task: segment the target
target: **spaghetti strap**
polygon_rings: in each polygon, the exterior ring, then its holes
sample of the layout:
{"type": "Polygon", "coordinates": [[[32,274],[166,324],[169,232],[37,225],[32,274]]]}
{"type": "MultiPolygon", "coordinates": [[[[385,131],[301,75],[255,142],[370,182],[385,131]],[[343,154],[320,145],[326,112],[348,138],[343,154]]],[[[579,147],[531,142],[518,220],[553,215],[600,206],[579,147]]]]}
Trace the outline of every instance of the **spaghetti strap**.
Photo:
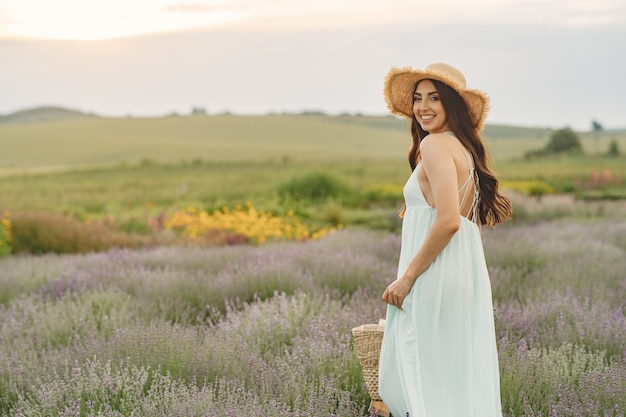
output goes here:
{"type": "Polygon", "coordinates": [[[472,163],[469,175],[464,185],[465,187],[464,194],[463,198],[461,202],[461,207],[463,203],[466,195],[469,188],[469,183],[470,179],[473,179],[473,189],[474,187],[472,204],[468,210],[467,214],[465,217],[471,220],[472,222],[477,223],[476,215],[478,207],[480,196],[479,178],[476,172],[472,157],[472,163]]]}

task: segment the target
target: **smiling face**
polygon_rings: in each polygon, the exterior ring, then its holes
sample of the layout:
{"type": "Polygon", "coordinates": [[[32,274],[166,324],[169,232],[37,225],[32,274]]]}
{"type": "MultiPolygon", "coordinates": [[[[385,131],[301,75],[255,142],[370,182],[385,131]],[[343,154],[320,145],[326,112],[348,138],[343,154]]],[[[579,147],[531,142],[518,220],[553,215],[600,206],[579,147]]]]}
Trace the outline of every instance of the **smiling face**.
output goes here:
{"type": "Polygon", "coordinates": [[[418,83],[414,94],[413,109],[414,114],[418,122],[423,130],[430,133],[441,133],[450,130],[447,119],[447,116],[438,92],[431,80],[423,80],[418,83]]]}

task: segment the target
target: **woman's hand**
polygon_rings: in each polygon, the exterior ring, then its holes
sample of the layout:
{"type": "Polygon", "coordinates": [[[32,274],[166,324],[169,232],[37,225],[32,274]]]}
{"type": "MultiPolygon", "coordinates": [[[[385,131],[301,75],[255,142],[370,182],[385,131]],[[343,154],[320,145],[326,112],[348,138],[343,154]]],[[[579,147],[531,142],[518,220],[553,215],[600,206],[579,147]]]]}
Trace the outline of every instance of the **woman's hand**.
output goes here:
{"type": "Polygon", "coordinates": [[[414,282],[414,281],[410,279],[405,276],[403,276],[392,283],[386,288],[382,296],[382,300],[400,309],[401,311],[403,301],[406,296],[410,291],[414,282]]]}

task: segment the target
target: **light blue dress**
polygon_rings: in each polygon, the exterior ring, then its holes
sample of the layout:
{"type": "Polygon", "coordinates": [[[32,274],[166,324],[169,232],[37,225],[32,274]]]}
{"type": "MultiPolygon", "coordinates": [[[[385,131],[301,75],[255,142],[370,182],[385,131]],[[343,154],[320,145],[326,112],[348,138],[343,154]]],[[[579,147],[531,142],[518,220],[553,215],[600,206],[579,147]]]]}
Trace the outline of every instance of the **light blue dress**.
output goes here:
{"type": "MultiPolygon", "coordinates": [[[[495,336],[491,288],[478,225],[461,215],[460,228],[449,243],[422,275],[417,279],[402,305],[403,311],[388,304],[384,336],[379,364],[379,393],[393,417],[422,417],[502,417],[500,394],[498,361],[495,336]]],[[[421,190],[415,168],[404,188],[406,207],[402,229],[402,241],[398,273],[402,275],[424,241],[436,215],[435,209],[427,203],[421,190]]],[[[471,163],[468,179],[459,192],[475,200],[467,216],[475,220],[478,201],[478,178],[471,163]]]]}

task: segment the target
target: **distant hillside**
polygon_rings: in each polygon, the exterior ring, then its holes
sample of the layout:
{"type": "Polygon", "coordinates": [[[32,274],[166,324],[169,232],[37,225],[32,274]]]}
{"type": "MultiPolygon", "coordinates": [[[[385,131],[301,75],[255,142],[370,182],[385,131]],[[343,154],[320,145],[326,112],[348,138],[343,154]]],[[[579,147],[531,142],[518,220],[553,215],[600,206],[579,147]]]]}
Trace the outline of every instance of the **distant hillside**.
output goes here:
{"type": "MultiPolygon", "coordinates": [[[[72,110],[50,107],[19,112],[4,117],[4,123],[0,123],[0,170],[36,169],[50,167],[94,166],[147,161],[158,162],[173,162],[199,160],[216,162],[325,160],[343,161],[348,160],[393,160],[404,161],[411,141],[408,121],[389,116],[302,114],[288,114],[259,116],[215,115],[176,116],[145,118],[126,117],[122,118],[99,117],[72,110]]],[[[491,154],[496,161],[504,161],[523,156],[526,151],[542,148],[551,133],[551,129],[492,125],[486,125],[485,134],[491,154]]],[[[584,148],[596,153],[608,148],[609,141],[616,137],[621,149],[626,149],[626,135],[611,131],[581,134],[584,148]]]]}
{"type": "Polygon", "coordinates": [[[547,128],[525,127],[521,127],[505,125],[500,125],[486,124],[483,134],[488,138],[493,139],[547,139],[552,133],[554,129],[547,128]]]}
{"type": "Polygon", "coordinates": [[[32,123],[74,119],[79,118],[92,117],[96,117],[95,115],[86,113],[80,111],[57,107],[50,106],[48,107],[40,107],[18,111],[7,115],[0,115],[0,124],[9,123],[32,123]]]}

